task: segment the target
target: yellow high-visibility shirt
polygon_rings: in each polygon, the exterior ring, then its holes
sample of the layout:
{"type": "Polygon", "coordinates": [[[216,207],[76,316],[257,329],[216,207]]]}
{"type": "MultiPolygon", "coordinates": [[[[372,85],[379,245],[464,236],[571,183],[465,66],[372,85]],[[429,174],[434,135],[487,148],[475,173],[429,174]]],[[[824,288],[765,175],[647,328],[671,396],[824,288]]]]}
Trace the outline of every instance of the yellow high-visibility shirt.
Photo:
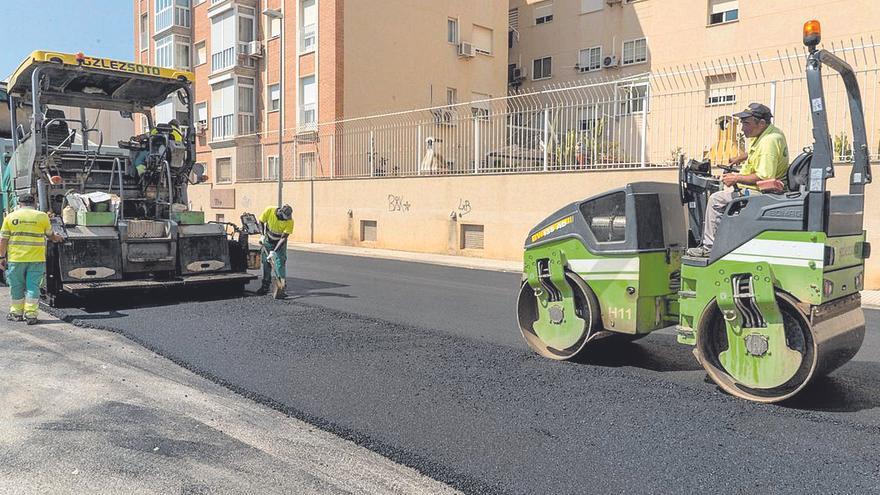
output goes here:
{"type": "Polygon", "coordinates": [[[45,262],[46,256],[46,236],[53,233],[48,215],[44,212],[28,207],[20,207],[4,218],[0,232],[0,238],[8,239],[7,257],[9,262],[45,262]]]}
{"type": "Polygon", "coordinates": [[[294,226],[293,220],[279,220],[275,214],[276,208],[274,207],[267,207],[260,216],[258,220],[266,225],[270,239],[277,240],[284,234],[292,235],[294,226]]]}
{"type": "MultiPolygon", "coordinates": [[[[777,128],[771,124],[761,135],[753,139],[749,147],[748,158],[740,173],[742,175],[756,174],[761,180],[772,179],[785,179],[790,164],[787,143],[784,134],[777,128]]],[[[756,186],[740,186],[756,189],[756,186]]]]}

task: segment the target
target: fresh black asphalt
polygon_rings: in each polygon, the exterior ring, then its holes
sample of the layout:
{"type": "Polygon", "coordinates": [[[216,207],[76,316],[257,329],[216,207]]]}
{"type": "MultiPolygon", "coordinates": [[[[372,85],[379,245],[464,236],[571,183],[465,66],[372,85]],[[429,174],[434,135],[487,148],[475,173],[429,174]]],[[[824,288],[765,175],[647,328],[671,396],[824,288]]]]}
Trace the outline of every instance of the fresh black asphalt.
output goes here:
{"type": "Polygon", "coordinates": [[[747,493],[880,493],[880,387],[880,312],[866,311],[869,323],[865,345],[854,361],[817,382],[791,402],[781,405],[758,405],[731,398],[709,383],[686,346],[677,345],[671,332],[661,331],[634,343],[599,342],[577,362],[554,362],[536,356],[521,342],[514,318],[514,299],[520,275],[357,257],[291,252],[288,287],[293,297],[283,302],[255,296],[223,300],[157,301],[149,306],[112,301],[113,308],[55,310],[59,316],[78,324],[117,331],[165,356],[239,392],[354,441],[469,493],[747,493]]]}

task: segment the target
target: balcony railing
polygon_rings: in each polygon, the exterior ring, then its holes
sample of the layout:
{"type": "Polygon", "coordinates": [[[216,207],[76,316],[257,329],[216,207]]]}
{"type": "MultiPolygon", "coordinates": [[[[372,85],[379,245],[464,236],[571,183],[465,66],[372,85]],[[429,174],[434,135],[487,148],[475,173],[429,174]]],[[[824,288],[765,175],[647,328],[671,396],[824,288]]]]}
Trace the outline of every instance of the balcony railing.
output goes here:
{"type": "Polygon", "coordinates": [[[314,128],[316,123],[316,106],[313,102],[312,104],[303,104],[301,111],[300,127],[307,128],[314,128]]]}
{"type": "Polygon", "coordinates": [[[235,122],[234,115],[230,114],[212,118],[211,129],[212,127],[212,140],[220,140],[232,138],[235,134],[235,122]]]}
{"type": "Polygon", "coordinates": [[[256,133],[255,116],[250,114],[238,114],[238,135],[248,135],[256,133]]]}
{"type": "Polygon", "coordinates": [[[235,47],[230,47],[218,52],[212,54],[212,72],[216,72],[231,67],[235,64],[236,58],[235,47]]]}

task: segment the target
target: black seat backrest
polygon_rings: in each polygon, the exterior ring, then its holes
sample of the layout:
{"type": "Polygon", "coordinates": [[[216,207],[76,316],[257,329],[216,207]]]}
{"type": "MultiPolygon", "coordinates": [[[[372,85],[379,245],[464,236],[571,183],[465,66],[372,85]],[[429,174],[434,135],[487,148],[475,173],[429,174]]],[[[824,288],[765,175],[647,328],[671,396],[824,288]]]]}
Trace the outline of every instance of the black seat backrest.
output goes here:
{"type": "Polygon", "coordinates": [[[789,167],[787,175],[787,186],[789,191],[797,191],[807,186],[809,178],[809,171],[813,153],[812,151],[804,151],[796,157],[789,167]]]}
{"type": "Polygon", "coordinates": [[[46,127],[45,138],[48,145],[57,147],[64,143],[64,147],[70,148],[72,139],[68,139],[70,132],[67,122],[63,120],[59,120],[51,122],[54,119],[62,119],[67,118],[61,109],[46,109],[45,120],[48,124],[46,127]]]}

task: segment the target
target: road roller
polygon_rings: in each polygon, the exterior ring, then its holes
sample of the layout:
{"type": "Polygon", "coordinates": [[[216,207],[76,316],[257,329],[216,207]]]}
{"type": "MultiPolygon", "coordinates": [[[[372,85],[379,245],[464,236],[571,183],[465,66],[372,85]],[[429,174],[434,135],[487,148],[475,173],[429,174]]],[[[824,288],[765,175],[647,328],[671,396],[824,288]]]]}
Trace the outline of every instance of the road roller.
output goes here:
{"type": "Polygon", "coordinates": [[[638,182],[562,207],[531,230],[525,240],[523,281],[517,303],[519,329],[529,346],[542,356],[556,360],[569,360],[598,338],[636,339],[662,328],[675,327],[679,343],[693,346],[693,354],[712,380],[727,393],[754,402],[771,403],[791,398],[816,377],[829,373],[851,360],[862,344],[865,327],[859,292],[863,287],[865,263],[871,252],[863,227],[865,185],[872,181],[861,96],[852,68],[838,56],[817,47],[820,37],[818,21],[805,24],[804,42],[808,49],[806,70],[814,143],[790,165],[786,180],[759,193],[742,191],[725,209],[709,257],[688,257],[685,248],[699,245],[708,195],[723,187],[711,174],[711,163],[680,160],[678,183],[638,182]],[[835,172],[822,83],[822,68],[831,68],[842,77],[848,98],[854,147],[848,194],[830,194],[826,182],[835,172]]]}

